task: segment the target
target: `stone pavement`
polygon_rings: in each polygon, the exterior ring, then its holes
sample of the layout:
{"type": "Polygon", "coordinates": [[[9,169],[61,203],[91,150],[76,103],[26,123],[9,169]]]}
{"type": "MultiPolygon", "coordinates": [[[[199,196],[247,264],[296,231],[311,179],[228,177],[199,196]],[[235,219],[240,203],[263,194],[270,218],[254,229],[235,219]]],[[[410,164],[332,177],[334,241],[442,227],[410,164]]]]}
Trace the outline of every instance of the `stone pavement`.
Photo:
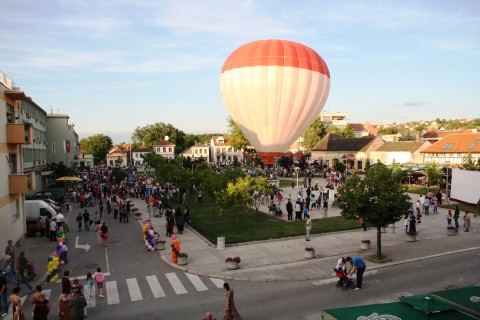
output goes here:
{"type": "MultiPolygon", "coordinates": [[[[332,273],[338,258],[357,255],[364,258],[376,253],[376,229],[370,228],[365,232],[361,230],[312,235],[310,242],[306,242],[304,237],[259,241],[229,246],[222,250],[218,250],[215,244],[210,243],[193,229],[186,227],[183,234],[175,234],[181,242],[181,251],[189,254],[187,266],[180,266],[170,262],[170,249],[171,238],[165,238],[165,217],[157,218],[148,218],[145,202],[139,199],[132,198],[134,207],[139,208],[143,215],[142,220],[137,220],[141,226],[143,219],[150,219],[153,227],[159,231],[160,238],[167,241],[166,250],[158,251],[166,263],[190,273],[223,279],[255,281],[271,281],[314,280],[332,278],[332,273]],[[238,270],[226,270],[225,258],[239,256],[242,261],[238,270]],[[315,259],[304,259],[304,250],[306,246],[315,247],[315,259]],[[360,243],[364,238],[372,241],[370,250],[360,250],[360,243]]],[[[392,260],[383,264],[367,261],[367,270],[445,255],[464,251],[480,249],[480,232],[478,228],[480,217],[476,218],[472,217],[472,227],[470,232],[463,232],[462,226],[457,236],[447,236],[446,209],[439,208],[439,215],[423,216],[416,242],[407,242],[403,221],[397,223],[395,228],[389,227],[382,235],[382,253],[392,260]]],[[[312,211],[313,224],[321,223],[322,211],[312,211]]],[[[329,208],[328,215],[333,216],[341,215],[338,208],[329,208]]],[[[268,215],[268,206],[262,205],[261,211],[268,215]]],[[[412,195],[413,202],[417,200],[418,195],[412,195]]]]}

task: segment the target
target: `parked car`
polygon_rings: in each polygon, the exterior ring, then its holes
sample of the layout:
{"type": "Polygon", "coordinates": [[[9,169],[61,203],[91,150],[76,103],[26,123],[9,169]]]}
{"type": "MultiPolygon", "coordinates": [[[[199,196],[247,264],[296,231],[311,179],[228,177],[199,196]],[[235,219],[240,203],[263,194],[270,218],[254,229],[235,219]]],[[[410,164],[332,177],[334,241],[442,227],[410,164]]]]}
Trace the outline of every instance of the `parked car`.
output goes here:
{"type": "Polygon", "coordinates": [[[46,190],[48,191],[43,191],[37,192],[29,199],[32,200],[42,200],[47,198],[51,199],[60,204],[64,203],[64,191],[56,190],[46,190]]]}
{"type": "Polygon", "coordinates": [[[26,200],[25,203],[25,214],[26,218],[28,218],[36,220],[40,219],[44,223],[47,216],[51,213],[52,217],[57,217],[57,212],[49,205],[46,202],[42,200],[26,200]]]}

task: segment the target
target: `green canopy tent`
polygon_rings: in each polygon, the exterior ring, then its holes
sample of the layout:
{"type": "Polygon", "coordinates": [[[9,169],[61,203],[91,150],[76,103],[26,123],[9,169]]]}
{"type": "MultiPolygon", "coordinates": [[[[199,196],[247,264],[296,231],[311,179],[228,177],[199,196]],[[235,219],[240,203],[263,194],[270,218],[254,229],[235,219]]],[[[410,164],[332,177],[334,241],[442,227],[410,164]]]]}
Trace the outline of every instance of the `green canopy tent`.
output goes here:
{"type": "Polygon", "coordinates": [[[454,289],[432,292],[431,295],[444,301],[467,313],[476,317],[480,318],[480,286],[468,286],[454,289]]]}
{"type": "Polygon", "coordinates": [[[441,312],[427,313],[421,310],[415,308],[404,302],[394,302],[390,303],[366,305],[346,308],[330,309],[322,311],[321,314],[324,320],[348,320],[377,319],[400,320],[470,320],[477,319],[473,317],[455,309],[447,310],[441,312]]]}
{"type": "Polygon", "coordinates": [[[408,296],[403,296],[399,298],[399,300],[408,304],[413,307],[427,313],[439,312],[443,311],[456,309],[453,305],[435,297],[429,294],[420,294],[422,295],[408,296]]]}

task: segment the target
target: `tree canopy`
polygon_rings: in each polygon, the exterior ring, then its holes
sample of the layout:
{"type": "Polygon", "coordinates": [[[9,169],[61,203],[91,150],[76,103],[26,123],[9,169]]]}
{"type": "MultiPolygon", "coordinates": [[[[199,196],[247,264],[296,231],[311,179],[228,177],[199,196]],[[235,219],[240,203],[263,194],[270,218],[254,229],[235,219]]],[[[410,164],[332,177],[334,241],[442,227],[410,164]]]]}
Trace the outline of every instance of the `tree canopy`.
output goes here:
{"type": "Polygon", "coordinates": [[[247,147],[251,146],[251,144],[247,138],[246,138],[241,130],[235,122],[231,117],[227,117],[228,125],[229,130],[227,135],[227,139],[230,145],[234,148],[238,150],[243,150],[247,149],[247,147]]]}
{"type": "Polygon", "coordinates": [[[381,257],[381,228],[398,221],[407,214],[411,206],[410,199],[405,193],[405,188],[401,186],[397,176],[393,173],[391,169],[378,162],[375,166],[366,169],[364,178],[355,175],[346,180],[344,187],[339,188],[339,207],[342,211],[342,216],[351,219],[363,218],[369,223],[377,228],[377,257],[381,257]]]}
{"type": "Polygon", "coordinates": [[[105,160],[107,153],[111,149],[113,145],[111,137],[107,136],[103,134],[97,134],[92,136],[85,138],[80,141],[80,149],[88,153],[93,155],[95,164],[97,164],[105,160]]]}
{"type": "Polygon", "coordinates": [[[317,117],[314,122],[310,125],[304,133],[303,135],[304,145],[307,150],[311,150],[326,134],[326,129],[325,125],[323,121],[321,121],[321,117],[317,117]]]}

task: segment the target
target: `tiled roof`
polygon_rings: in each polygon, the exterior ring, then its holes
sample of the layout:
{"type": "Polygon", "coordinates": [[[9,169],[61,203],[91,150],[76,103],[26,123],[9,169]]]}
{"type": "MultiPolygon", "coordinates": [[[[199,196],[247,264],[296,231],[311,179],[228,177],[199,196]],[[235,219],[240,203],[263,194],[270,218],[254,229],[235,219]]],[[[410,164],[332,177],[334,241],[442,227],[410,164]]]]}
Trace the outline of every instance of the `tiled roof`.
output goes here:
{"type": "Polygon", "coordinates": [[[145,146],[140,146],[131,150],[133,151],[131,152],[150,152],[153,151],[149,148],[145,146]]]}
{"type": "Polygon", "coordinates": [[[440,139],[452,134],[462,133],[464,131],[460,130],[445,130],[443,131],[434,131],[426,132],[423,136],[422,138],[425,139],[440,139]]]}
{"type": "Polygon", "coordinates": [[[381,146],[377,149],[374,151],[385,152],[414,152],[421,148],[421,147],[425,144],[430,142],[420,141],[397,141],[393,142],[386,142],[381,146]]]}
{"type": "Polygon", "coordinates": [[[198,148],[202,147],[204,148],[208,148],[208,146],[200,142],[195,143],[192,147],[193,148],[198,148]]]}
{"type": "Polygon", "coordinates": [[[436,142],[430,146],[420,152],[425,153],[480,153],[480,133],[464,133],[462,134],[451,134],[436,142]]]}
{"type": "Polygon", "coordinates": [[[159,141],[155,143],[154,142],[154,146],[175,146],[175,144],[169,141],[165,140],[161,140],[159,141]]]}
{"type": "Polygon", "coordinates": [[[228,141],[225,136],[212,136],[214,146],[219,146],[217,147],[226,146],[230,146],[230,143],[229,145],[228,141]],[[218,143],[217,140],[219,138],[223,138],[224,142],[225,143],[218,143]]]}
{"type": "Polygon", "coordinates": [[[364,125],[360,123],[352,123],[349,125],[351,125],[354,131],[364,131],[365,129],[364,125]]]}
{"type": "Polygon", "coordinates": [[[118,153],[122,154],[126,154],[124,150],[118,146],[116,146],[112,148],[108,153],[109,155],[118,153]]]}
{"type": "Polygon", "coordinates": [[[327,134],[324,138],[323,137],[311,151],[361,151],[366,148],[376,138],[374,137],[350,138],[343,138],[337,135],[333,134],[327,134]]]}

